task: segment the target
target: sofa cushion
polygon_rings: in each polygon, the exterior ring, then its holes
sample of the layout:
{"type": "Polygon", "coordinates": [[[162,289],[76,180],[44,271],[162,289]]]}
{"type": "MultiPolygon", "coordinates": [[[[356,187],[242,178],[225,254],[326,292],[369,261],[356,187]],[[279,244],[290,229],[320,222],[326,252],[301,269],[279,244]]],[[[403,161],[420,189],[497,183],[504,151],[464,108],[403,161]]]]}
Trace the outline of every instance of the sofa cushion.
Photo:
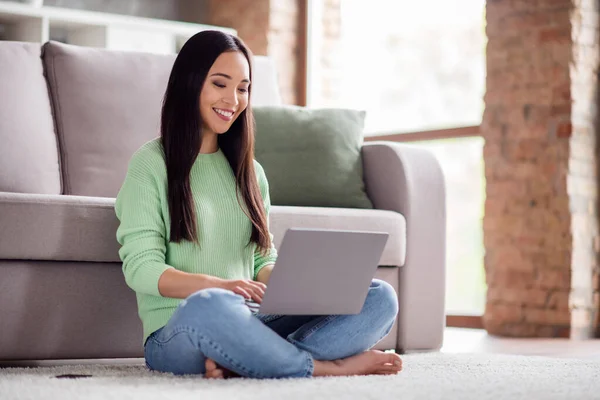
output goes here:
{"type": "Polygon", "coordinates": [[[43,58],[47,74],[60,145],[64,185],[63,190],[65,194],[108,197],[115,197],[125,177],[128,161],[133,153],[143,144],[159,135],[161,102],[175,56],[113,51],[69,45],[50,41],[43,46],[43,58]]]}
{"type": "MultiPolygon", "coordinates": [[[[176,55],[167,55],[114,51],[75,46],[50,41],[44,45],[43,57],[47,73],[60,144],[65,194],[108,197],[115,197],[125,177],[129,160],[132,154],[146,142],[160,136],[160,115],[163,96],[176,55]]],[[[277,90],[272,62],[267,57],[255,57],[253,75],[253,100],[258,104],[279,104],[281,100],[277,90]]]]}
{"type": "Polygon", "coordinates": [[[0,108],[0,177],[0,192],[61,194],[61,183],[56,139],[47,87],[43,72],[40,44],[0,41],[0,94],[2,101],[0,108]]]}
{"type": "MultiPolygon", "coordinates": [[[[104,262],[120,262],[119,251],[120,246],[115,235],[119,222],[114,213],[114,199],[110,198],[79,196],[12,193],[0,193],[0,215],[4,216],[0,233],[0,259],[20,260],[77,261],[104,262]]],[[[270,229],[274,236],[274,244],[278,250],[286,230],[291,227],[384,231],[390,234],[379,265],[396,266],[404,265],[406,248],[405,219],[401,214],[391,211],[330,208],[316,208],[273,206],[270,213],[270,229]]]]}
{"type": "Polygon", "coordinates": [[[286,230],[293,227],[369,231],[386,232],[390,235],[383,252],[379,265],[386,266],[404,266],[406,251],[406,220],[401,214],[392,211],[341,208],[311,207],[272,206],[270,213],[270,230],[274,236],[274,245],[279,249],[286,230]]]}
{"type": "Polygon", "coordinates": [[[15,260],[78,261],[103,262],[120,262],[118,251],[119,247],[115,234],[119,222],[115,214],[114,207],[115,200],[111,198],[59,195],[12,193],[0,193],[0,215],[2,215],[2,229],[0,229],[0,259],[15,260]]]}
{"type": "Polygon", "coordinates": [[[272,204],[288,206],[344,207],[355,208],[374,208],[366,193],[363,178],[361,147],[363,142],[364,112],[346,109],[311,109],[293,106],[281,107],[254,107],[256,123],[256,141],[255,148],[256,158],[262,165],[269,181],[272,204]]]}

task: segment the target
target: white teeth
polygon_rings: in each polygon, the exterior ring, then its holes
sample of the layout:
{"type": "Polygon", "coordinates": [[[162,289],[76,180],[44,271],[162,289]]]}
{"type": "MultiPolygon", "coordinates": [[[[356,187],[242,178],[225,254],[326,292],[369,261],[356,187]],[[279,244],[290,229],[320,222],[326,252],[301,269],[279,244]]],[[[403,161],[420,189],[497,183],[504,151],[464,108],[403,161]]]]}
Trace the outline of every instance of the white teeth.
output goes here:
{"type": "Polygon", "coordinates": [[[232,117],[233,116],[233,112],[228,112],[213,108],[215,111],[221,115],[228,117],[232,117]]]}

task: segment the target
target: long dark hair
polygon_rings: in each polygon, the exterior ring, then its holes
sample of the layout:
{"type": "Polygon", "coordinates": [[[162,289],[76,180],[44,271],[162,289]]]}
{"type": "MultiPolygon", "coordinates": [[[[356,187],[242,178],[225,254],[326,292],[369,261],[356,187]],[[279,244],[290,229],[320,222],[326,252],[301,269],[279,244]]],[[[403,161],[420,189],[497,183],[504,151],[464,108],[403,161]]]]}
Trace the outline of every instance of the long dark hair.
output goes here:
{"type": "MultiPolygon", "coordinates": [[[[246,58],[250,67],[250,80],[252,80],[251,52],[238,37],[219,31],[202,31],[191,37],[183,46],[174,63],[163,100],[161,119],[161,141],[165,154],[168,185],[168,203],[171,220],[170,233],[170,241],[178,243],[182,240],[192,241],[199,245],[198,230],[196,224],[196,216],[189,177],[191,169],[198,155],[201,143],[202,122],[199,103],[200,93],[208,73],[214,62],[223,52],[234,51],[241,52],[246,58]]],[[[236,197],[242,209],[252,222],[252,233],[249,241],[257,244],[263,253],[271,246],[266,214],[254,166],[254,121],[249,102],[247,107],[235,120],[228,131],[218,136],[218,145],[226,157],[236,177],[236,197]]]]}

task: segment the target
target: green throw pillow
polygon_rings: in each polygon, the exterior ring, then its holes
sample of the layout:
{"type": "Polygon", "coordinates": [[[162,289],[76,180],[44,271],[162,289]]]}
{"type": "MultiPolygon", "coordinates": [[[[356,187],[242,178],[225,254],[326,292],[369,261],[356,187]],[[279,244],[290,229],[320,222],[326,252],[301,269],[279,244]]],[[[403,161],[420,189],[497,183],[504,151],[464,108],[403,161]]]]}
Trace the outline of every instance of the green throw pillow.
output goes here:
{"type": "Polygon", "coordinates": [[[271,203],[275,205],[359,208],[374,208],[366,194],[364,185],[361,152],[365,112],[346,109],[311,109],[295,106],[279,106],[277,107],[257,107],[253,108],[256,124],[255,158],[263,167],[269,182],[271,203]]]}

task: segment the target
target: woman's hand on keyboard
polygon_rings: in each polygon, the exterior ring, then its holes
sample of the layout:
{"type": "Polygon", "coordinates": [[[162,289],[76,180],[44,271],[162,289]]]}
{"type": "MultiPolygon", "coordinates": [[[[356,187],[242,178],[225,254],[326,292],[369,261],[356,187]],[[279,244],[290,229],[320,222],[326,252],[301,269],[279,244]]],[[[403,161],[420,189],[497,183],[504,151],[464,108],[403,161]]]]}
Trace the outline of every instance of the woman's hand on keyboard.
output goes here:
{"type": "Polygon", "coordinates": [[[257,303],[261,303],[263,298],[266,285],[261,282],[250,280],[223,280],[221,287],[225,289],[230,290],[237,294],[241,295],[247,299],[247,300],[251,300],[257,303]]]}

